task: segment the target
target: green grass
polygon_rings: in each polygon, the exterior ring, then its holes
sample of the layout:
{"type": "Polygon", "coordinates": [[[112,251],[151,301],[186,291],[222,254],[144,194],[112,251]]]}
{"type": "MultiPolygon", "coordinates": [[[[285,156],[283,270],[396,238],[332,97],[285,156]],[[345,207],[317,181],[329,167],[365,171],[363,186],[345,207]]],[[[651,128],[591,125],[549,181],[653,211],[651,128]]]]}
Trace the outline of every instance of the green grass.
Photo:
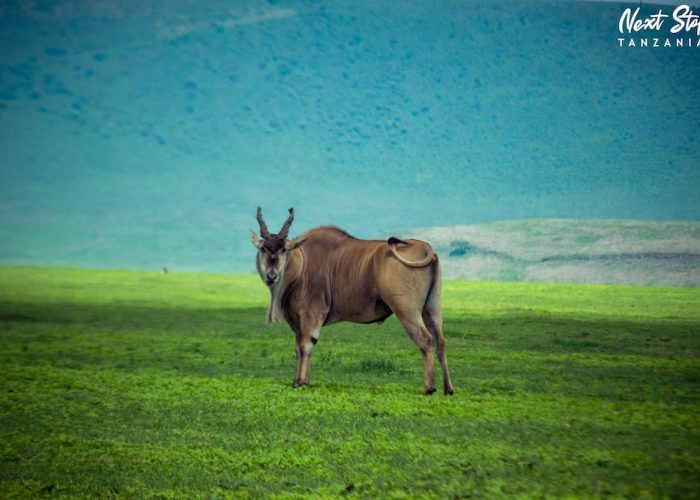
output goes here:
{"type": "Polygon", "coordinates": [[[139,497],[379,496],[472,497],[512,495],[577,496],[694,497],[700,489],[700,289],[685,289],[506,283],[445,282],[445,329],[456,396],[422,396],[422,368],[419,354],[393,317],[382,326],[342,324],[324,329],[312,362],[311,387],[291,390],[294,366],[293,336],[284,325],[265,326],[267,292],[256,276],[152,273],[0,267],[0,498],[44,495],[139,497]]]}

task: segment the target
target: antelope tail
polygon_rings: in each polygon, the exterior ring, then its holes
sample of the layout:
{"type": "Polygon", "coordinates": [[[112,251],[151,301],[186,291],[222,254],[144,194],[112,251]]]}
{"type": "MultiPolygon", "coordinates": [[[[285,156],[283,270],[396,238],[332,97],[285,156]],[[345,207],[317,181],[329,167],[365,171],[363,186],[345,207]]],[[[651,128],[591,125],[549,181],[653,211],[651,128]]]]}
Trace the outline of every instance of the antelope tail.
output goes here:
{"type": "Polygon", "coordinates": [[[435,260],[436,256],[432,248],[429,255],[422,260],[416,262],[407,260],[399,254],[396,248],[396,244],[402,243],[403,244],[411,244],[407,242],[394,237],[389,237],[388,242],[391,251],[395,258],[405,265],[416,268],[421,268],[427,266],[435,260]]]}

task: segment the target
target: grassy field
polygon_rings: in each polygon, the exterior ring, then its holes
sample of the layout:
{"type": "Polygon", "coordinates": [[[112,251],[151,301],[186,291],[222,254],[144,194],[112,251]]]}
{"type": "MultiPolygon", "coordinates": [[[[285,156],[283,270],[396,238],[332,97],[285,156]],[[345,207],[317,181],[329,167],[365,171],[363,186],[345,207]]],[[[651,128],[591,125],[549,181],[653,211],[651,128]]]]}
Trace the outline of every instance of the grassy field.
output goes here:
{"type": "Polygon", "coordinates": [[[695,497],[700,489],[700,289],[686,289],[509,283],[446,282],[444,288],[445,324],[455,397],[422,396],[422,368],[419,354],[393,317],[382,326],[341,324],[324,329],[312,362],[312,387],[291,390],[294,367],[293,336],[284,325],[265,326],[267,291],[256,276],[122,272],[0,267],[0,498],[46,495],[141,497],[377,496],[476,497],[505,495],[695,497]]]}

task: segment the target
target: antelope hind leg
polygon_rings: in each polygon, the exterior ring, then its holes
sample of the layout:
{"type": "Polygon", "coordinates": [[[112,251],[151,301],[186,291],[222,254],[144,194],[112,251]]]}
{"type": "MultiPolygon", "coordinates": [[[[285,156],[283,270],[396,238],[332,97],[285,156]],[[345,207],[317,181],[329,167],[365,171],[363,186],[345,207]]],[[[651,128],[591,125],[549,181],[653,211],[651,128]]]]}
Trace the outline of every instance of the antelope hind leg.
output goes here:
{"type": "Polygon", "coordinates": [[[436,353],[437,353],[443,376],[444,392],[445,395],[454,395],[454,390],[451,381],[446,356],[446,348],[444,335],[442,329],[442,321],[440,312],[431,311],[430,309],[426,309],[423,314],[423,318],[426,325],[433,337],[435,344],[436,353]]]}
{"type": "Polygon", "coordinates": [[[406,332],[420,350],[424,367],[424,395],[431,395],[436,392],[433,359],[433,341],[432,336],[423,322],[420,313],[410,314],[404,314],[395,312],[406,332]]]}

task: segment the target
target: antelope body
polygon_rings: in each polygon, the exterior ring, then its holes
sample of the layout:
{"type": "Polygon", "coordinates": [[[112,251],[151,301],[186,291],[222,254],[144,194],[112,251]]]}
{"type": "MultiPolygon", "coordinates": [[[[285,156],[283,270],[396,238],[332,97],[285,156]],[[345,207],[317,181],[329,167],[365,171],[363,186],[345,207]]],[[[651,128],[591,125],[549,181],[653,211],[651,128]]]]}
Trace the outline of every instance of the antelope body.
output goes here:
{"type": "Polygon", "coordinates": [[[453,394],[446,358],[445,341],[442,330],[441,294],[441,272],[438,258],[429,244],[418,240],[360,240],[335,227],[318,227],[295,239],[286,239],[294,214],[293,209],[279,234],[269,234],[258,207],[261,240],[253,231],[250,239],[258,249],[256,263],[259,274],[271,291],[271,301],[267,319],[269,323],[286,321],[296,335],[297,370],[292,388],[308,384],[310,358],[322,327],[341,321],[360,323],[381,323],[393,313],[397,316],[406,332],[420,350],[424,365],[425,394],[436,392],[432,350],[436,349],[442,371],[445,394],[453,394]]]}

